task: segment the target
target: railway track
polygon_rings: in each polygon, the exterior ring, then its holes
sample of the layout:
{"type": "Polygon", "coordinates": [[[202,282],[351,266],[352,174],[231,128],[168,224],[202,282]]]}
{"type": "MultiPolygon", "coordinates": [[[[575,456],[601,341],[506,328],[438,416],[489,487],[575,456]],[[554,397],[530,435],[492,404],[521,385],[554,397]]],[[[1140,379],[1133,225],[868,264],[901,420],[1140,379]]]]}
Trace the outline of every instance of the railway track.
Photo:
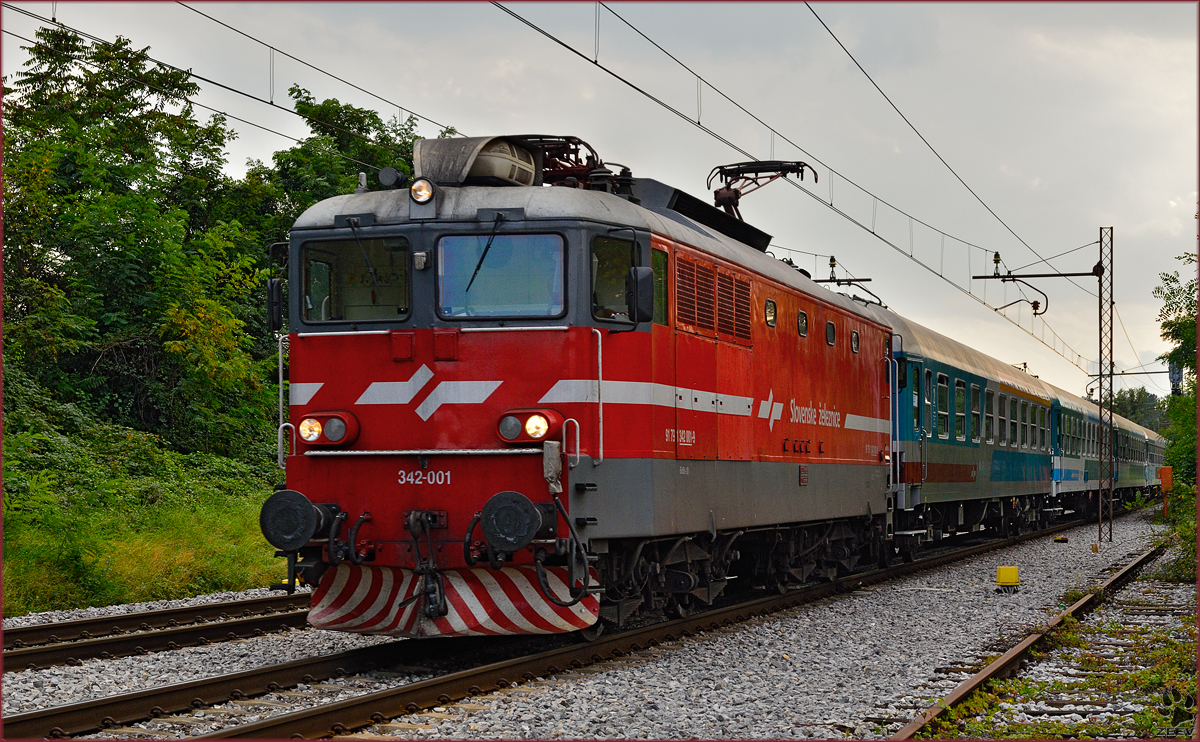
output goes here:
{"type": "Polygon", "coordinates": [[[202,737],[316,737],[360,729],[403,716],[454,703],[509,686],[597,663],[616,661],[664,642],[707,631],[723,630],[738,622],[884,581],[1071,528],[1075,522],[1012,538],[980,544],[816,585],[600,638],[591,644],[574,644],[494,661],[411,682],[396,682],[422,674],[421,664],[454,652],[468,653],[497,643],[494,638],[442,640],[435,642],[400,641],[340,654],[15,715],[5,720],[5,731],[12,737],[63,737],[107,730],[115,736],[194,736],[202,719],[228,725],[202,737]],[[350,687],[344,684],[351,675],[375,672],[376,677],[350,687]],[[382,678],[389,687],[370,690],[371,683],[382,678]],[[336,695],[331,701],[320,698],[326,690],[336,695]],[[336,684],[322,682],[339,676],[343,682],[336,684]],[[340,698],[343,691],[357,692],[352,697],[340,698]],[[148,724],[146,728],[129,727],[134,723],[148,724]]]}
{"type": "Polygon", "coordinates": [[[65,664],[80,664],[83,660],[97,658],[103,659],[204,644],[305,626],[310,594],[302,593],[188,607],[126,614],[5,629],[3,633],[3,664],[6,672],[65,664]]]}
{"type": "Polygon", "coordinates": [[[1163,674],[1162,647],[1174,646],[1192,667],[1196,659],[1195,593],[1191,586],[1151,581],[1130,581],[1159,555],[1161,548],[1154,548],[1133,555],[1101,583],[1055,617],[1041,631],[1033,633],[924,710],[890,738],[894,740],[910,739],[919,734],[975,736],[985,729],[989,736],[1043,738],[1073,736],[1128,738],[1191,736],[1196,722],[1195,698],[1167,690],[1160,699],[1151,699],[1135,676],[1140,672],[1151,685],[1163,674]],[[1157,704],[1161,722],[1150,728],[1142,711],[1157,704]],[[984,706],[982,712],[959,715],[951,710],[970,700],[972,710],[984,706]]]}

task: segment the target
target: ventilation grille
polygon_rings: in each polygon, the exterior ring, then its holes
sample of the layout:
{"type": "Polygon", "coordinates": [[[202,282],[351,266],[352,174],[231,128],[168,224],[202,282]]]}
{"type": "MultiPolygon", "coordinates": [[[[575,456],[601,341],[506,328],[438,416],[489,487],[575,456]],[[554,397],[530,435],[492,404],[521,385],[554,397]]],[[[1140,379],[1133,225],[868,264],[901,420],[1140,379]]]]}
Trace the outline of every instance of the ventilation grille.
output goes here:
{"type": "Polygon", "coordinates": [[[735,318],[736,336],[742,339],[751,340],[751,298],[750,283],[746,281],[735,280],[735,318]]]}
{"type": "Polygon", "coordinates": [[[734,335],[735,317],[735,300],[734,279],[730,276],[723,273],[717,273],[717,329],[720,334],[734,335]]]}
{"type": "Polygon", "coordinates": [[[714,329],[715,269],[697,266],[696,271],[696,328],[710,330],[714,329]]]}
{"type": "Polygon", "coordinates": [[[677,298],[677,321],[682,324],[696,326],[696,292],[695,269],[694,264],[682,259],[677,259],[677,268],[676,292],[677,298]]]}

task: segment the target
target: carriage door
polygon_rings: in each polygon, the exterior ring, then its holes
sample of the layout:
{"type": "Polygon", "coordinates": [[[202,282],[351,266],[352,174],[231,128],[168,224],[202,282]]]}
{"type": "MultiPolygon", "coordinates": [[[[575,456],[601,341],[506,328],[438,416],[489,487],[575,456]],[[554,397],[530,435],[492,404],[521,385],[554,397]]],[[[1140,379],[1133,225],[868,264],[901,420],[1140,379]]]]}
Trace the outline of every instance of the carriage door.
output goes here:
{"type": "Polygon", "coordinates": [[[675,334],[676,392],[676,456],[680,459],[713,460],[717,453],[717,398],[716,277],[715,267],[712,263],[695,258],[681,251],[676,251],[676,330],[675,334]]]}
{"type": "Polygon", "coordinates": [[[903,442],[902,449],[903,462],[900,471],[902,485],[899,489],[897,506],[905,509],[913,507],[921,502],[921,486],[924,480],[924,465],[926,460],[927,432],[925,428],[925,410],[929,402],[926,390],[922,363],[910,356],[907,360],[907,395],[905,399],[910,402],[907,412],[912,412],[901,417],[908,422],[903,424],[899,436],[903,442]]]}
{"type": "Polygon", "coordinates": [[[752,410],[753,404],[751,326],[751,290],[749,278],[718,266],[716,276],[717,313],[716,380],[716,393],[717,457],[724,460],[749,460],[752,456],[753,443],[752,410]]]}

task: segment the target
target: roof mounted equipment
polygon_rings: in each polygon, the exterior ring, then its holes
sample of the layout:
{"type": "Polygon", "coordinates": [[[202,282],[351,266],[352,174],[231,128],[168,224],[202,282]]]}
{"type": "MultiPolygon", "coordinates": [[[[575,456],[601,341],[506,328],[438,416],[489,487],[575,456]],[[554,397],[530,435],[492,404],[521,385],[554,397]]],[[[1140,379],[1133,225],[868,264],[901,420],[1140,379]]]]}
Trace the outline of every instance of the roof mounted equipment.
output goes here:
{"type": "Polygon", "coordinates": [[[806,163],[797,161],[782,161],[771,160],[738,163],[714,168],[707,179],[706,187],[710,188],[715,178],[719,175],[724,185],[714,191],[714,205],[723,209],[728,214],[742,220],[738,206],[741,196],[752,192],[773,181],[791,174],[797,175],[799,180],[803,180],[804,172],[806,168],[812,171],[815,183],[817,180],[817,172],[806,163]]]}

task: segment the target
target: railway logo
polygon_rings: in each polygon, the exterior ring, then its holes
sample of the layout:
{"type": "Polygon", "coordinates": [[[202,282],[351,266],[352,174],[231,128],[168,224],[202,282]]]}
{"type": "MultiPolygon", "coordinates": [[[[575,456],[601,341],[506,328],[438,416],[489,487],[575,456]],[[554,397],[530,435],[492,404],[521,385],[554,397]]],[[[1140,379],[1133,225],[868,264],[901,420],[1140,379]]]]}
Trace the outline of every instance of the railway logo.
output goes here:
{"type": "Polygon", "coordinates": [[[769,399],[761,401],[758,416],[761,419],[769,419],[769,430],[773,430],[773,423],[781,418],[783,409],[783,403],[773,401],[773,387],[769,392],[769,399]]]}
{"type": "MultiPolygon", "coordinates": [[[[478,404],[484,402],[503,382],[492,380],[474,381],[441,381],[414,411],[425,422],[444,404],[478,404]]],[[[422,365],[409,380],[401,382],[373,382],[354,404],[362,405],[375,404],[393,404],[404,405],[410,403],[416,396],[433,378],[434,374],[426,365],[422,365]]]]}

